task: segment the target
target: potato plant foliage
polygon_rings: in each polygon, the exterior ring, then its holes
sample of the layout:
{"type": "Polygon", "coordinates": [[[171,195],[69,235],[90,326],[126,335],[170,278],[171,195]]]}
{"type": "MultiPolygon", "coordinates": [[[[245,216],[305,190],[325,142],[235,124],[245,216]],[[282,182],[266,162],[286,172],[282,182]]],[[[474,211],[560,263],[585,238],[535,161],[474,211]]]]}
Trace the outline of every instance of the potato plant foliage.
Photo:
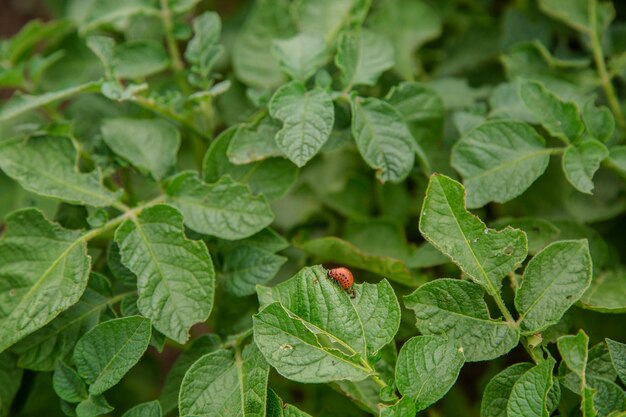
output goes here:
{"type": "Polygon", "coordinates": [[[626,405],[626,3],[594,0],[212,0],[49,0],[37,9],[45,19],[31,20],[0,43],[0,416],[249,417],[475,416],[486,417],[625,417],[626,405]],[[350,268],[356,283],[347,291],[328,276],[329,268],[350,268]]]}

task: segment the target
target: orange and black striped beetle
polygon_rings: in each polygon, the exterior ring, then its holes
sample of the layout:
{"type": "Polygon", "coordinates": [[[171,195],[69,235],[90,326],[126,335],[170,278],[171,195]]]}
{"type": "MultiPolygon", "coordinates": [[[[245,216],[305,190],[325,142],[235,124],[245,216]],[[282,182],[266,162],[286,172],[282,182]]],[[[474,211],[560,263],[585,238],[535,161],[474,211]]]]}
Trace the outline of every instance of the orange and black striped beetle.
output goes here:
{"type": "Polygon", "coordinates": [[[347,291],[351,297],[351,298],[355,298],[355,293],[352,287],[354,283],[354,279],[353,275],[350,270],[344,267],[340,267],[338,268],[333,268],[328,270],[328,276],[340,285],[343,289],[347,291]]]}

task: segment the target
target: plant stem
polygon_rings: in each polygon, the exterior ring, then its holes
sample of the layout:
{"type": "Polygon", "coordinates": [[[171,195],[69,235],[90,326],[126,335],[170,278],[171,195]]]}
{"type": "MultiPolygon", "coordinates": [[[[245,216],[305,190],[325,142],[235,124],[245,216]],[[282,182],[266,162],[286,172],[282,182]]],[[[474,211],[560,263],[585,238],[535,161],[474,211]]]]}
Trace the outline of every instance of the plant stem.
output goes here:
{"type": "Polygon", "coordinates": [[[169,0],[160,0],[161,10],[161,15],[164,26],[166,41],[169,54],[172,61],[172,68],[176,74],[183,71],[184,67],[176,39],[174,38],[173,31],[172,14],[169,8],[169,0]]]}
{"type": "Polygon", "coordinates": [[[190,94],[191,90],[187,82],[185,75],[185,66],[178,45],[177,41],[174,36],[173,29],[172,13],[169,7],[169,0],[160,0],[161,11],[160,15],[163,23],[167,47],[171,62],[171,67],[174,73],[174,77],[179,87],[186,96],[190,94]]]}
{"type": "Polygon", "coordinates": [[[590,33],[589,33],[594,59],[602,87],[609,105],[614,115],[617,122],[621,129],[626,129],[626,120],[621,110],[621,107],[607,70],[600,41],[597,30],[597,0],[589,0],[589,19],[590,33]]]}
{"type": "Polygon", "coordinates": [[[133,101],[137,104],[145,108],[168,118],[176,122],[182,126],[190,130],[196,134],[208,140],[210,138],[205,135],[201,132],[186,118],[176,113],[172,109],[158,104],[154,99],[141,96],[137,95],[138,96],[133,97],[133,101]]]}

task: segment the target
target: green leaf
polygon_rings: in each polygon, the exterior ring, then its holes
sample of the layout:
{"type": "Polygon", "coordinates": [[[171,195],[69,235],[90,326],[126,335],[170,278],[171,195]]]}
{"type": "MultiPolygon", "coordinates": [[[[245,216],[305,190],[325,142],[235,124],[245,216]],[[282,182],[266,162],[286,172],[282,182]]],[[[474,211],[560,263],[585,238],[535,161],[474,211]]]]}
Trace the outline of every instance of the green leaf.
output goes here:
{"type": "Polygon", "coordinates": [[[286,310],[304,322],[308,323],[334,339],[352,353],[366,354],[366,341],[363,324],[356,307],[348,296],[332,279],[328,277],[326,269],[320,266],[314,266],[301,269],[294,277],[271,288],[274,301],[279,301],[286,310]]]}
{"type": "Polygon", "coordinates": [[[14,345],[11,350],[19,355],[18,365],[22,368],[38,371],[53,371],[57,361],[63,361],[71,352],[75,343],[82,334],[98,323],[100,313],[109,305],[110,300],[89,288],[87,288],[78,302],[68,309],[64,311],[47,325],[27,336],[14,345]]]}
{"type": "Polygon", "coordinates": [[[593,179],[594,174],[599,168],[601,162],[609,156],[609,151],[602,143],[596,140],[590,139],[568,146],[563,154],[562,164],[567,180],[578,190],[584,193],[591,194],[594,188],[593,179]]]}
{"type": "Polygon", "coordinates": [[[99,324],[83,336],[76,344],[73,356],[78,373],[89,385],[89,392],[92,396],[101,394],[118,383],[122,378],[141,358],[149,344],[151,332],[151,320],[138,316],[131,316],[112,320],[99,324]]]}
{"type": "Polygon", "coordinates": [[[369,412],[374,413],[378,413],[378,404],[381,400],[380,395],[381,388],[371,379],[363,379],[365,380],[355,382],[343,380],[334,382],[332,386],[337,388],[344,396],[348,397],[360,408],[369,412]]]}
{"type": "Polygon", "coordinates": [[[471,279],[485,288],[490,295],[498,296],[503,277],[517,268],[527,256],[527,240],[524,232],[508,227],[500,231],[490,229],[478,218],[465,209],[464,190],[462,185],[446,176],[435,174],[430,179],[419,222],[419,229],[424,238],[453,260],[471,279]]]}
{"type": "MultiPolygon", "coordinates": [[[[269,363],[282,375],[293,380],[303,382],[326,382],[338,380],[358,381],[364,379],[371,371],[370,367],[359,360],[365,356],[366,352],[376,350],[376,343],[389,337],[389,329],[381,329],[377,332],[373,325],[368,329],[366,338],[364,318],[359,316],[359,312],[369,314],[371,305],[380,305],[375,299],[359,301],[359,311],[344,291],[329,278],[325,269],[320,266],[303,269],[291,279],[272,288],[262,297],[262,286],[258,290],[262,305],[278,301],[266,307],[258,314],[254,316],[254,336],[257,344],[269,363]],[[374,344],[371,349],[366,346],[370,341],[374,344]]],[[[390,322],[394,322],[393,310],[378,314],[389,315],[390,322]]],[[[375,296],[374,292],[367,291],[364,295],[375,296]]]]}
{"type": "Polygon", "coordinates": [[[611,360],[616,371],[622,383],[626,384],[626,344],[615,341],[607,338],[606,341],[610,354],[611,360]]]}
{"type": "Polygon", "coordinates": [[[576,336],[570,335],[563,336],[557,339],[557,345],[563,361],[566,365],[576,376],[578,386],[575,391],[581,396],[581,403],[580,408],[584,417],[595,417],[596,415],[593,404],[593,398],[595,393],[591,387],[587,386],[586,375],[586,371],[588,359],[588,350],[589,338],[581,328],[576,336]]]}
{"type": "Polygon", "coordinates": [[[364,334],[367,346],[367,355],[374,355],[384,346],[393,341],[394,337],[397,332],[400,325],[400,307],[393,288],[385,278],[376,284],[365,283],[353,285],[355,296],[351,300],[363,325],[364,334]]]}
{"type": "Polygon", "coordinates": [[[576,140],[584,132],[584,125],[577,105],[573,102],[564,101],[547,89],[540,82],[525,80],[520,85],[520,95],[525,105],[537,119],[540,124],[552,135],[561,139],[568,143],[576,140]]]}
{"type": "Polygon", "coordinates": [[[449,258],[440,252],[438,249],[428,242],[425,242],[413,250],[412,252],[407,260],[407,266],[410,268],[428,268],[449,263],[449,258]]]}
{"type": "Polygon", "coordinates": [[[116,231],[115,239],[119,246],[123,264],[136,274],[139,293],[137,305],[142,315],[151,319],[155,328],[180,344],[187,342],[189,329],[195,324],[207,320],[213,306],[215,275],[211,258],[203,241],[192,241],[185,238],[182,215],[175,209],[167,205],[157,205],[146,209],[135,219],[125,221],[116,231]]]}
{"type": "Polygon", "coordinates": [[[396,367],[396,384],[401,394],[414,399],[416,412],[425,409],[443,397],[454,384],[464,363],[463,349],[448,341],[445,337],[437,336],[417,336],[408,340],[400,350],[396,367]]]}
{"type": "Polygon", "coordinates": [[[429,176],[434,170],[449,169],[449,163],[450,157],[447,146],[443,146],[441,139],[443,134],[444,118],[446,111],[443,101],[436,91],[426,84],[413,82],[404,82],[392,87],[385,99],[400,112],[411,133],[415,140],[418,162],[422,171],[429,176]]]}
{"type": "Polygon", "coordinates": [[[104,67],[107,78],[112,78],[113,61],[115,45],[115,41],[113,38],[106,36],[94,35],[86,37],[86,45],[99,59],[104,67]]]}
{"type": "Polygon", "coordinates": [[[275,93],[269,103],[269,109],[271,116],[282,121],[283,127],[277,134],[275,140],[280,150],[293,162],[300,167],[305,165],[310,159],[318,153],[321,148],[327,141],[333,127],[334,119],[334,109],[331,97],[325,90],[318,88],[307,91],[305,85],[298,81],[294,81],[279,88],[275,93]]]}
{"type": "Polygon", "coordinates": [[[592,265],[587,240],[558,241],[549,245],[540,252],[530,261],[525,269],[522,282],[515,295],[515,305],[520,315],[520,325],[522,333],[526,335],[536,333],[558,322],[566,311],[582,296],[591,283],[591,272],[592,265]]]}
{"type": "Polygon", "coordinates": [[[232,48],[232,59],[234,72],[239,79],[251,86],[267,88],[276,87],[285,81],[277,59],[273,57],[270,51],[275,38],[291,36],[293,30],[289,14],[283,12],[289,10],[290,3],[285,0],[263,0],[255,3],[246,21],[238,32],[232,48]]]}
{"type": "Polygon", "coordinates": [[[90,258],[80,232],[67,230],[55,223],[49,223],[37,209],[25,209],[11,213],[5,220],[7,228],[0,242],[0,295],[2,306],[0,310],[0,352],[24,337],[47,324],[63,311],[75,304],[86,288],[90,266],[90,258]]]}
{"type": "MultiPolygon", "coordinates": [[[[383,388],[377,382],[370,378],[355,382],[351,381],[336,381],[332,384],[349,398],[360,408],[373,414],[379,414],[379,405],[381,401],[390,402],[398,401],[395,392],[395,386],[392,388],[395,372],[395,368],[397,360],[397,354],[395,342],[391,342],[383,347],[377,354],[368,358],[372,362],[376,361],[375,368],[380,379],[388,383],[387,387],[383,388]]],[[[414,407],[414,401],[407,398],[409,403],[414,407]]]]}
{"type": "Polygon", "coordinates": [[[409,397],[402,397],[396,404],[392,405],[379,404],[380,412],[380,417],[414,417],[416,414],[415,406],[415,402],[409,397]]]}
{"type": "Polygon", "coordinates": [[[538,417],[548,417],[550,414],[547,408],[548,394],[553,384],[552,373],[555,361],[550,358],[533,367],[520,376],[513,385],[507,406],[507,415],[511,416],[538,417]]]}
{"type": "Polygon", "coordinates": [[[580,377],[584,386],[584,376],[587,364],[588,348],[589,338],[582,329],[575,335],[567,335],[560,337],[557,341],[557,345],[562,358],[568,368],[580,377]]]}
{"type": "Polygon", "coordinates": [[[158,15],[160,11],[155,8],[154,2],[150,0],[94,0],[87,3],[81,16],[72,16],[82,24],[80,28],[82,32],[87,32],[104,25],[116,23],[119,24],[125,21],[127,22],[130,17],[138,15],[158,15]]]}
{"type": "Polygon", "coordinates": [[[164,178],[176,164],[176,157],[181,141],[180,133],[174,126],[164,121],[156,119],[152,120],[144,119],[116,118],[114,119],[105,119],[101,127],[102,136],[105,142],[116,154],[125,159],[142,171],[148,172],[157,180],[164,178]]]}
{"type": "Polygon", "coordinates": [[[234,136],[239,128],[231,128],[222,133],[211,145],[205,156],[203,163],[203,180],[208,183],[217,182],[223,175],[229,175],[236,181],[247,184],[253,193],[263,193],[268,200],[272,201],[285,195],[295,182],[298,176],[298,168],[291,162],[283,158],[270,158],[243,165],[235,165],[228,160],[227,151],[234,136]]]}
{"type": "Polygon", "coordinates": [[[478,208],[492,201],[502,203],[521,195],[538,178],[543,174],[548,165],[551,150],[546,148],[544,139],[540,136],[527,124],[519,121],[505,120],[488,121],[471,130],[459,140],[452,150],[451,165],[462,175],[467,192],[467,207],[478,208]]]}
{"type": "Polygon", "coordinates": [[[615,167],[618,172],[624,176],[626,176],[626,146],[616,146],[611,148],[608,161],[611,166],[615,167]]]}
{"type": "Polygon", "coordinates": [[[153,40],[136,40],[123,43],[115,47],[113,59],[113,64],[115,75],[120,78],[131,79],[144,78],[163,71],[168,68],[169,62],[167,54],[160,42],[153,40]]]}
{"type": "Polygon", "coordinates": [[[335,64],[341,70],[343,84],[346,90],[358,85],[374,85],[383,72],[393,67],[394,63],[394,50],[393,46],[387,38],[370,31],[364,29],[359,31],[348,31],[343,33],[338,40],[335,64]]]}
{"type": "Polygon", "coordinates": [[[283,71],[293,79],[304,82],[314,75],[317,70],[323,65],[327,57],[326,52],[327,45],[323,37],[319,34],[308,32],[302,32],[290,38],[274,40],[272,46],[272,52],[278,60],[283,71]]]}
{"type": "Polygon", "coordinates": [[[610,110],[605,106],[596,107],[593,103],[593,101],[589,101],[584,106],[582,110],[582,116],[588,133],[594,138],[605,143],[610,139],[614,132],[615,128],[615,120],[610,110]]]}
{"type": "Polygon", "coordinates": [[[72,30],[72,24],[66,20],[54,20],[42,22],[39,18],[25,23],[18,32],[14,34],[11,38],[6,40],[6,51],[3,50],[3,55],[6,54],[6,58],[14,64],[24,59],[27,54],[31,52],[33,48],[43,41],[56,41],[57,39],[67,35],[68,31],[72,30]]]}
{"type": "Polygon", "coordinates": [[[284,410],[284,417],[313,417],[310,415],[300,410],[294,406],[290,404],[287,404],[284,410]]]}
{"type": "Polygon", "coordinates": [[[287,260],[287,258],[275,254],[270,250],[262,245],[256,245],[243,241],[239,244],[233,245],[225,250],[221,276],[224,290],[236,296],[244,296],[254,294],[256,289],[256,284],[265,284],[273,278],[278,272],[281,267],[287,260]]]}
{"type": "Polygon", "coordinates": [[[446,110],[443,101],[436,91],[427,84],[415,82],[403,82],[391,88],[385,99],[398,110],[406,123],[417,123],[423,125],[434,123],[439,123],[444,118],[446,110]]]}
{"type": "Polygon", "coordinates": [[[266,417],[284,417],[283,405],[284,405],[282,400],[272,389],[268,388],[266,407],[266,417]]]}
{"type": "Polygon", "coordinates": [[[482,399],[480,417],[498,417],[505,416],[510,395],[514,385],[519,378],[533,366],[528,363],[517,363],[500,372],[491,379],[485,388],[482,399]]]}
{"type": "Polygon", "coordinates": [[[57,91],[46,93],[39,95],[22,95],[16,94],[0,108],[0,124],[14,118],[22,115],[39,107],[42,107],[60,100],[64,100],[83,92],[92,91],[99,91],[99,83],[88,83],[57,91]]]}
{"type": "Polygon", "coordinates": [[[0,417],[8,417],[13,400],[19,390],[21,383],[23,374],[23,370],[17,366],[17,358],[9,352],[0,353],[0,417]]]}
{"type": "Polygon", "coordinates": [[[540,251],[550,243],[556,240],[560,233],[560,229],[549,221],[538,217],[506,218],[507,217],[498,219],[494,222],[490,224],[495,227],[501,227],[510,226],[514,228],[523,230],[526,233],[528,241],[528,248],[529,254],[534,255],[540,251]]]}
{"type": "Polygon", "coordinates": [[[413,79],[417,71],[415,53],[418,48],[425,43],[440,36],[442,31],[442,21],[438,14],[425,2],[412,0],[388,0],[381,5],[372,17],[375,30],[385,35],[393,44],[395,51],[395,70],[405,79],[413,79]]]}
{"type": "Polygon", "coordinates": [[[159,402],[155,400],[137,405],[125,412],[121,417],[161,417],[163,413],[159,402]]]}
{"type": "Polygon", "coordinates": [[[185,53],[185,59],[192,64],[192,69],[198,73],[202,78],[208,78],[214,65],[225,49],[218,44],[221,30],[221,25],[220,16],[214,12],[205,12],[194,18],[192,23],[194,32],[194,36],[188,44],[185,53]]]}
{"type": "Polygon", "coordinates": [[[620,269],[605,271],[594,274],[591,284],[580,299],[580,306],[586,309],[607,313],[626,313],[626,299],[623,295],[626,291],[626,270],[620,269]]]}
{"type": "Polygon", "coordinates": [[[243,125],[239,126],[236,130],[231,140],[227,150],[228,158],[231,163],[240,165],[262,160],[274,156],[285,156],[279,148],[275,140],[275,138],[280,128],[279,123],[269,118],[265,118],[254,128],[243,125]]]}
{"type": "Polygon", "coordinates": [[[597,410],[598,416],[607,416],[612,413],[626,410],[626,395],[624,391],[620,386],[613,382],[602,378],[590,376],[588,378],[588,383],[591,388],[596,391],[593,401],[594,408],[597,410]]]}
{"type": "Polygon", "coordinates": [[[70,139],[66,137],[44,136],[36,136],[25,139],[19,138],[5,140],[0,143],[0,169],[26,189],[40,195],[57,198],[73,204],[86,204],[98,207],[109,206],[115,204],[118,194],[110,191],[102,185],[100,172],[96,170],[89,173],[79,173],[76,164],[76,151],[70,139]]]}
{"type": "Polygon", "coordinates": [[[83,381],[74,369],[63,362],[59,361],[54,371],[52,381],[55,393],[62,399],[71,403],[78,403],[88,398],[87,387],[83,381]]]}
{"type": "Polygon", "coordinates": [[[284,403],[282,399],[272,390],[268,389],[266,413],[265,415],[268,417],[311,417],[310,415],[300,410],[292,405],[284,403]]]}
{"type": "Polygon", "coordinates": [[[611,358],[610,350],[607,343],[601,342],[591,348],[588,353],[587,370],[587,375],[597,377],[612,381],[613,381],[617,378],[617,374],[614,368],[611,358]]]}
{"type": "Polygon", "coordinates": [[[417,327],[422,334],[430,334],[446,336],[453,344],[462,349],[466,360],[471,362],[476,361],[489,360],[503,355],[515,347],[519,340],[519,331],[514,323],[491,319],[481,286],[470,282],[451,279],[438,279],[421,286],[412,293],[404,297],[405,306],[415,312],[417,320],[417,327]]]}
{"type": "MultiPolygon", "coordinates": [[[[290,314],[278,303],[272,303],[253,317],[255,341],[268,362],[283,376],[294,381],[306,383],[319,383],[345,379],[358,381],[367,377],[369,373],[360,363],[339,349],[333,348],[326,348],[320,343],[320,339],[307,326],[308,322],[297,316],[290,314]]],[[[334,336],[328,333],[329,338],[334,336]]]]}
{"type": "Polygon", "coordinates": [[[377,178],[382,182],[398,182],[406,178],[414,165],[415,143],[399,112],[391,105],[381,100],[374,98],[361,99],[357,98],[352,101],[352,133],[354,137],[359,151],[369,166],[377,170],[377,178]]]}
{"type": "Polygon", "coordinates": [[[228,246],[240,244],[246,244],[261,248],[273,253],[284,250],[290,246],[289,242],[279,234],[269,227],[260,232],[244,240],[239,241],[235,243],[226,242],[222,242],[224,246],[228,246]]]}
{"type": "Polygon", "coordinates": [[[583,33],[590,34],[592,30],[591,7],[597,8],[593,13],[596,17],[596,23],[593,25],[597,27],[598,34],[601,34],[606,28],[615,15],[615,11],[613,5],[609,2],[590,2],[587,0],[539,0],[539,6],[543,12],[561,21],[576,30],[583,33]]]}
{"type": "Polygon", "coordinates": [[[201,0],[170,0],[170,8],[174,13],[179,14],[183,14],[188,12],[194,8],[197,4],[201,2],[201,0]]]}
{"type": "Polygon", "coordinates": [[[90,395],[87,399],[78,404],[76,408],[76,417],[95,417],[106,414],[114,410],[114,409],[106,400],[103,396],[92,396],[90,395]]]}
{"type": "Polygon", "coordinates": [[[298,26],[302,31],[309,32],[318,33],[324,36],[328,40],[334,40],[340,30],[348,24],[358,13],[363,4],[357,0],[350,0],[339,2],[332,0],[302,0],[294,4],[294,17],[297,22],[298,26]]]}
{"type": "Polygon", "coordinates": [[[391,280],[410,287],[415,287],[419,282],[416,278],[412,276],[406,265],[403,261],[384,256],[370,254],[361,250],[347,241],[334,237],[325,237],[307,241],[299,245],[302,250],[314,256],[317,261],[322,262],[332,262],[347,266],[366,270],[385,277],[391,280]]]}
{"type": "Polygon", "coordinates": [[[191,345],[185,350],[180,355],[169,372],[162,389],[159,401],[163,406],[165,414],[168,414],[177,407],[180,387],[187,370],[198,360],[203,356],[218,349],[222,345],[219,337],[213,334],[207,334],[199,337],[191,342],[191,345]]]}
{"type": "Polygon", "coordinates": [[[238,183],[226,176],[221,178],[218,182],[211,184],[204,184],[194,173],[184,172],[172,179],[167,189],[168,201],[182,212],[187,226],[196,231],[205,234],[231,240],[240,239],[250,236],[268,226],[273,221],[274,216],[264,196],[254,196],[247,186],[238,183]]]}
{"type": "Polygon", "coordinates": [[[267,383],[269,368],[255,344],[251,343],[245,347],[241,355],[238,351],[234,356],[232,351],[221,349],[204,356],[194,363],[187,372],[181,386],[179,402],[180,414],[206,417],[218,415],[231,416],[255,416],[264,415],[267,391],[267,383]]]}

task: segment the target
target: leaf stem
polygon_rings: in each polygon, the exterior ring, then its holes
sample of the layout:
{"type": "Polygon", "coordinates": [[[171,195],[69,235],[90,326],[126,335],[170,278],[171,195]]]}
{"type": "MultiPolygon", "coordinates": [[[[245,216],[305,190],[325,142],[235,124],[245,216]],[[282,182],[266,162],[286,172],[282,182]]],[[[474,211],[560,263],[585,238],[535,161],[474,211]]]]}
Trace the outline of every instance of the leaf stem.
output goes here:
{"type": "Polygon", "coordinates": [[[626,180],[626,173],[623,172],[614,162],[609,159],[605,159],[605,160],[601,162],[602,166],[610,170],[616,174],[617,175],[626,180]]]}
{"type": "Polygon", "coordinates": [[[370,376],[375,383],[382,389],[382,388],[386,388],[388,386],[386,382],[381,379],[378,373],[369,363],[366,359],[361,359],[360,362],[363,367],[369,372],[370,372],[370,376]]]}
{"type": "Polygon", "coordinates": [[[114,203],[113,206],[124,213],[110,220],[101,227],[92,229],[88,231],[79,238],[81,240],[86,242],[114,229],[127,219],[135,217],[145,208],[158,203],[164,198],[160,196],[142,205],[132,208],[131,208],[121,203],[114,203]]]}
{"type": "Polygon", "coordinates": [[[250,328],[245,331],[236,335],[233,336],[233,338],[227,341],[222,344],[222,348],[234,348],[238,349],[239,347],[243,342],[243,341],[253,334],[253,330],[254,329],[250,328]]]}
{"type": "Polygon", "coordinates": [[[510,283],[511,287],[514,292],[517,290],[518,286],[518,284],[516,276],[514,271],[513,271],[508,274],[509,275],[510,283]]]}
{"type": "Polygon", "coordinates": [[[590,33],[589,33],[593,55],[598,75],[608,103],[614,115],[617,122],[621,129],[626,129],[626,120],[623,114],[610,76],[607,70],[600,40],[597,29],[597,0],[589,0],[589,19],[590,33]]]}
{"type": "Polygon", "coordinates": [[[498,307],[506,321],[512,324],[516,323],[511,314],[500,296],[500,294],[495,294],[493,297],[498,307]]]}
{"type": "Polygon", "coordinates": [[[387,387],[387,384],[379,377],[377,373],[376,374],[372,374],[371,377],[376,384],[382,389],[387,387]]]}
{"type": "Polygon", "coordinates": [[[113,297],[110,298],[107,302],[108,305],[113,305],[121,301],[127,297],[136,294],[136,291],[128,291],[130,292],[126,292],[118,294],[113,297]]]}
{"type": "Polygon", "coordinates": [[[537,364],[542,361],[536,356],[536,355],[533,348],[529,346],[528,342],[528,338],[522,338],[521,343],[535,364],[537,364]]]}

